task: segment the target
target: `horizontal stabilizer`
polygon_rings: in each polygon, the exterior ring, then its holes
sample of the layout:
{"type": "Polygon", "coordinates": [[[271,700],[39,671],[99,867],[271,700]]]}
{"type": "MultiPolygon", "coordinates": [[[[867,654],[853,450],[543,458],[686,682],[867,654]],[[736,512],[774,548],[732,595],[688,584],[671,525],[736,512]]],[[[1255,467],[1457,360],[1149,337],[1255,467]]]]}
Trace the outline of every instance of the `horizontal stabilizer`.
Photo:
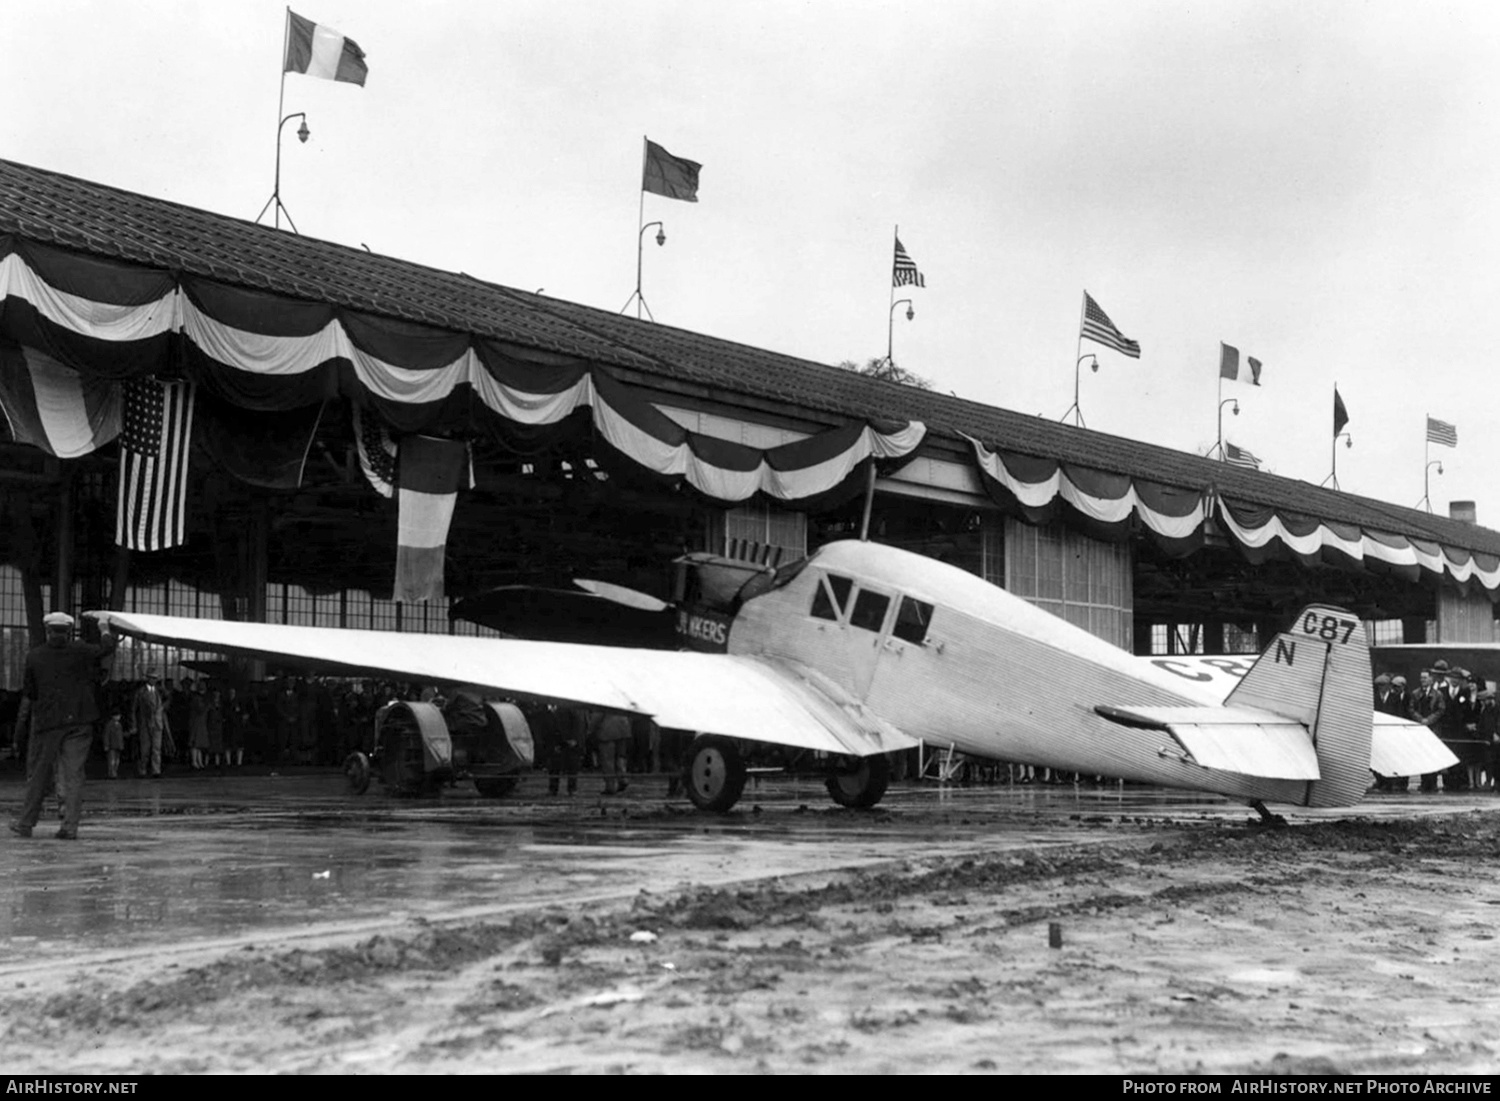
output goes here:
{"type": "Polygon", "coordinates": [[[1227,707],[1164,707],[1095,707],[1097,714],[1123,725],[1159,729],[1170,735],[1187,755],[1201,767],[1268,779],[1315,780],[1321,778],[1316,752],[1304,724],[1259,709],[1227,707]]]}
{"type": "Polygon", "coordinates": [[[1397,716],[1376,712],[1374,718],[1371,763],[1372,770],[1382,777],[1409,777],[1440,771],[1457,763],[1458,759],[1426,726],[1405,720],[1397,716]]]}

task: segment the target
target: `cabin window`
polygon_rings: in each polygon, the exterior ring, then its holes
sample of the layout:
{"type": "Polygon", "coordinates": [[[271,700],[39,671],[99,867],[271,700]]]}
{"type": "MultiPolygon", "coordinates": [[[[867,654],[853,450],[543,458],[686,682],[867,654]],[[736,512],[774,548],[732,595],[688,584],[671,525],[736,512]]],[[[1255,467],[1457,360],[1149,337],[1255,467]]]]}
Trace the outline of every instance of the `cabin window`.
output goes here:
{"type": "Polygon", "coordinates": [[[815,591],[811,613],[814,617],[832,620],[839,620],[848,604],[852,585],[850,578],[830,574],[825,576],[815,591]]]}
{"type": "Polygon", "coordinates": [[[890,602],[890,596],[868,590],[861,590],[857,596],[850,621],[853,626],[873,631],[879,631],[884,621],[890,602]]]}
{"type": "Polygon", "coordinates": [[[908,597],[902,597],[893,631],[895,637],[916,644],[920,644],[924,641],[931,619],[934,605],[908,597]]]}

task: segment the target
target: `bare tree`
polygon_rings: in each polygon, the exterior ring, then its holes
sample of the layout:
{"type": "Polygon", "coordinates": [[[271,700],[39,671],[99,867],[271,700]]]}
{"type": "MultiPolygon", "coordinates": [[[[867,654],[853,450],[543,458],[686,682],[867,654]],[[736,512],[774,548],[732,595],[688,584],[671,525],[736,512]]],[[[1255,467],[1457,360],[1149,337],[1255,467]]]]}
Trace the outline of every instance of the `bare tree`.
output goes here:
{"type": "Polygon", "coordinates": [[[841,369],[865,376],[906,385],[925,390],[932,390],[932,383],[925,378],[901,368],[893,360],[883,357],[870,359],[862,365],[848,359],[836,365],[841,369]]]}

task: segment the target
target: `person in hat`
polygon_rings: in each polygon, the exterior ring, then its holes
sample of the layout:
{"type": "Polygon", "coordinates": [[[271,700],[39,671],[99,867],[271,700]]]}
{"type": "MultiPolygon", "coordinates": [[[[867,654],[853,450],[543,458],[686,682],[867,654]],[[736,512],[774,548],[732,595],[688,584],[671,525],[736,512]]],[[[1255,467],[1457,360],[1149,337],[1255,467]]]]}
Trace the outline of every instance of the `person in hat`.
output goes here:
{"type": "Polygon", "coordinates": [[[1389,714],[1399,714],[1400,712],[1391,709],[1400,705],[1398,697],[1394,690],[1393,679],[1391,675],[1386,673],[1381,673],[1374,678],[1374,710],[1389,714]]]}
{"type": "MultiPolygon", "coordinates": [[[[1442,736],[1442,725],[1448,702],[1447,698],[1434,677],[1434,670],[1423,669],[1419,675],[1420,685],[1412,695],[1408,708],[1408,717],[1430,729],[1435,735],[1442,736]]],[[[1423,774],[1418,787],[1422,793],[1436,792],[1438,772],[1423,774]]],[[[1442,671],[1446,674],[1446,663],[1438,663],[1444,667],[1442,671]]]]}
{"type": "MultiPolygon", "coordinates": [[[[1392,677],[1389,701],[1390,709],[1388,713],[1403,717],[1408,716],[1411,699],[1407,678],[1403,675],[1397,674],[1392,677]]],[[[1387,784],[1387,791],[1404,793],[1408,791],[1410,777],[1388,777],[1387,784]]]]}
{"type": "Polygon", "coordinates": [[[164,733],[167,725],[166,706],[156,671],[147,671],[144,685],[137,689],[132,700],[133,724],[138,740],[137,774],[144,779],[149,774],[153,778],[161,778],[164,733]]]}
{"type": "Polygon", "coordinates": [[[97,688],[101,662],[112,655],[118,640],[105,628],[98,645],[73,640],[74,617],[60,611],[44,616],[45,642],[28,652],[23,675],[23,694],[31,705],[32,738],[28,750],[28,781],[20,815],[8,828],[20,837],[30,837],[40,814],[51,776],[56,769],[59,792],[64,801],[63,823],[56,836],[61,839],[76,840],[82,806],[84,771],[93,736],[93,727],[100,717],[97,688]]]}

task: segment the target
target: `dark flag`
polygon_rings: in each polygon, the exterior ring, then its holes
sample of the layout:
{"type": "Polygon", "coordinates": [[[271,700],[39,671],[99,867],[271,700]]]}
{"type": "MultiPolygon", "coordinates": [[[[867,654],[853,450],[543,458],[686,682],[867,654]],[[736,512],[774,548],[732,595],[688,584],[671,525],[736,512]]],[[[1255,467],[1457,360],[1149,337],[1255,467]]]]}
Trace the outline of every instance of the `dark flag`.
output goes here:
{"type": "Polygon", "coordinates": [[[1237,380],[1239,368],[1239,352],[1237,348],[1226,344],[1221,341],[1221,353],[1220,378],[1232,380],[1237,380]]]}
{"type": "Polygon", "coordinates": [[[914,285],[919,288],[925,288],[925,279],[897,237],[894,248],[893,275],[893,288],[905,285],[914,285]]]}
{"type": "Polygon", "coordinates": [[[1333,435],[1337,437],[1345,425],[1350,421],[1344,403],[1335,387],[1333,411],[1333,435]]]}
{"type": "Polygon", "coordinates": [[[644,191],[681,201],[696,202],[701,164],[674,156],[647,138],[645,144],[645,160],[642,185],[644,191]]]}
{"type": "Polygon", "coordinates": [[[1251,383],[1255,386],[1259,386],[1262,367],[1261,361],[1254,357],[1247,357],[1247,362],[1251,372],[1251,383]]]}
{"type": "Polygon", "coordinates": [[[1428,415],[1427,420],[1426,439],[1430,442],[1455,449],[1457,445],[1456,427],[1452,424],[1435,419],[1428,415]]]}
{"type": "Polygon", "coordinates": [[[176,546],[185,541],[186,477],[194,408],[194,385],[184,381],[163,382],[151,377],[125,382],[120,453],[116,544],[132,550],[156,551],[176,546]]]}
{"type": "Polygon", "coordinates": [[[1087,292],[1085,292],[1084,316],[1080,336],[1112,348],[1132,358],[1140,358],[1140,346],[1138,342],[1124,336],[1087,292]]]}

